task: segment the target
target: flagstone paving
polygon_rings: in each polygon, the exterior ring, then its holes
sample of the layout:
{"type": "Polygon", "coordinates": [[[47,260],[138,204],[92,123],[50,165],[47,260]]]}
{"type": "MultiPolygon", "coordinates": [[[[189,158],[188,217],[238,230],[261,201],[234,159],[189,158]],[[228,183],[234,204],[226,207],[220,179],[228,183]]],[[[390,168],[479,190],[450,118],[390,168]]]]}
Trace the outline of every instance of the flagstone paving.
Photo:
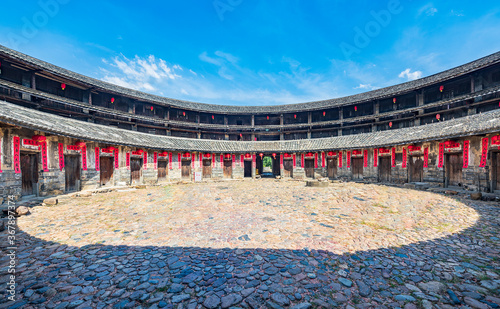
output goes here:
{"type": "MultiPolygon", "coordinates": [[[[18,219],[17,248],[17,302],[7,302],[4,288],[0,308],[232,308],[328,307],[365,308],[448,308],[454,306],[469,308],[497,308],[500,304],[500,206],[496,203],[446,197],[432,193],[385,186],[350,183],[336,183],[327,188],[305,187],[303,182],[291,181],[259,180],[164,186],[61,200],[58,205],[31,207],[31,214],[18,219]]],[[[6,268],[8,257],[1,257],[3,288],[7,281],[6,268]]],[[[1,232],[1,242],[5,243],[6,232],[1,232]]]]}

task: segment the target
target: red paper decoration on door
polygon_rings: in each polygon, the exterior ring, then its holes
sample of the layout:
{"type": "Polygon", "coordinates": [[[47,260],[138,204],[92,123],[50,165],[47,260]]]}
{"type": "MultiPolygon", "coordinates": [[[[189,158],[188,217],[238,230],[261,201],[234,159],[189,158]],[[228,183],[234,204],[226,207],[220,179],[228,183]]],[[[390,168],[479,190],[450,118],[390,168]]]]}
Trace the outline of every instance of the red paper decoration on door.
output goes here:
{"type": "Polygon", "coordinates": [[[95,169],[96,171],[100,171],[100,149],[99,147],[95,147],[95,169]]]}

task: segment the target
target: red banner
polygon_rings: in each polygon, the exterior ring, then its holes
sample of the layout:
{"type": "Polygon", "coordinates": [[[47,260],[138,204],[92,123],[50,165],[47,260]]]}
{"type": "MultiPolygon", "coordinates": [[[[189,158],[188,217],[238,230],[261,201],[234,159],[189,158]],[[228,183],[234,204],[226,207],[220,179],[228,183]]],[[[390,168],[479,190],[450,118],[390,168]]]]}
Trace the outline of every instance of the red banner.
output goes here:
{"type": "Polygon", "coordinates": [[[129,171],[130,169],[130,152],[127,152],[126,155],[126,167],[129,171]]]}
{"type": "Polygon", "coordinates": [[[444,143],[439,143],[438,166],[438,168],[443,168],[444,154],[444,143]]]}
{"type": "Polygon", "coordinates": [[[41,142],[39,142],[41,150],[42,160],[42,165],[44,173],[49,171],[48,166],[47,145],[47,142],[45,141],[41,142]]]}
{"type": "Polygon", "coordinates": [[[87,149],[86,145],[84,145],[79,149],[81,149],[82,161],[82,169],[85,171],[87,171],[87,149]]]}
{"type": "Polygon", "coordinates": [[[145,171],[147,169],[148,159],[148,153],[149,152],[145,151],[143,153],[143,167],[145,171]]]}
{"type": "Polygon", "coordinates": [[[392,167],[396,167],[396,150],[397,149],[393,148],[391,150],[391,165],[392,167]]]}
{"type": "Polygon", "coordinates": [[[407,151],[405,147],[403,147],[402,154],[402,168],[406,168],[407,166],[407,151]]]}
{"type": "Polygon", "coordinates": [[[351,162],[351,152],[349,151],[347,151],[346,160],[346,167],[349,168],[350,168],[351,162]]]}
{"type": "Polygon", "coordinates": [[[465,140],[463,146],[463,168],[468,168],[469,162],[469,146],[470,142],[469,140],[465,140]]]}
{"type": "Polygon", "coordinates": [[[170,170],[173,169],[172,158],[172,153],[170,152],[168,156],[169,156],[169,168],[170,170]]]}
{"type": "Polygon", "coordinates": [[[296,168],[296,154],[293,154],[293,168],[296,168]]]}
{"type": "Polygon", "coordinates": [[[236,166],[236,157],[234,153],[232,156],[232,168],[235,168],[236,166]]]}
{"type": "Polygon", "coordinates": [[[180,171],[181,167],[181,163],[182,165],[181,160],[181,153],[178,153],[178,167],[180,171]]]}
{"type": "Polygon", "coordinates": [[[203,154],[201,153],[199,153],[199,167],[202,168],[203,164],[203,154]]]}
{"type": "Polygon", "coordinates": [[[213,152],[212,157],[212,168],[215,168],[216,166],[216,156],[213,152]]]}
{"type": "Polygon", "coordinates": [[[322,168],[325,168],[326,164],[325,152],[320,153],[322,154],[322,168]]]}
{"type": "Polygon", "coordinates": [[[100,171],[100,149],[99,147],[95,147],[95,169],[96,171],[100,171]]]}
{"type": "Polygon", "coordinates": [[[78,146],[74,145],[68,145],[66,146],[67,150],[81,151],[80,150],[82,149],[78,146]]]}
{"type": "Polygon", "coordinates": [[[192,153],[191,160],[191,168],[193,169],[193,173],[195,168],[196,155],[195,153],[192,153]]]}
{"type": "Polygon", "coordinates": [[[256,167],[256,154],[253,154],[252,159],[252,168],[255,169],[256,167]]]}
{"type": "Polygon", "coordinates": [[[61,172],[63,170],[65,166],[64,159],[64,148],[63,143],[58,143],[58,149],[59,167],[61,172]]]}
{"type": "Polygon", "coordinates": [[[339,151],[339,168],[342,168],[343,166],[343,155],[342,151],[339,151]]]}
{"type": "Polygon", "coordinates": [[[487,158],[488,147],[489,139],[487,138],[483,138],[482,141],[482,146],[481,150],[482,150],[481,154],[480,165],[478,166],[483,167],[485,167],[486,166],[487,158]]]}
{"type": "Polygon", "coordinates": [[[364,158],[363,156],[364,163],[364,167],[368,167],[368,151],[366,148],[364,151],[364,158]]]}
{"type": "Polygon", "coordinates": [[[374,149],[373,153],[375,154],[373,154],[374,160],[374,167],[378,167],[378,149],[374,149]]]}
{"type": "Polygon", "coordinates": [[[304,168],[305,164],[304,154],[301,154],[301,167],[304,168]]]}
{"type": "Polygon", "coordinates": [[[21,173],[20,160],[20,138],[16,136],[14,136],[13,139],[13,158],[14,172],[17,173],[21,173]]]}
{"type": "Polygon", "coordinates": [[[244,156],[242,155],[240,155],[240,167],[244,167],[244,156]]]}
{"type": "Polygon", "coordinates": [[[154,151],[153,156],[154,170],[157,170],[158,154],[159,153],[155,152],[154,151]]]}
{"type": "Polygon", "coordinates": [[[316,153],[314,154],[315,164],[315,168],[318,168],[318,153],[316,153]]]}
{"type": "Polygon", "coordinates": [[[221,154],[220,157],[220,163],[222,169],[223,167],[223,154],[221,154]]]}
{"type": "Polygon", "coordinates": [[[425,148],[424,149],[424,159],[423,166],[424,168],[428,168],[428,162],[429,148],[427,147],[425,148]]]}
{"type": "Polygon", "coordinates": [[[116,149],[114,151],[114,161],[115,169],[119,169],[119,151],[120,150],[116,149]]]}

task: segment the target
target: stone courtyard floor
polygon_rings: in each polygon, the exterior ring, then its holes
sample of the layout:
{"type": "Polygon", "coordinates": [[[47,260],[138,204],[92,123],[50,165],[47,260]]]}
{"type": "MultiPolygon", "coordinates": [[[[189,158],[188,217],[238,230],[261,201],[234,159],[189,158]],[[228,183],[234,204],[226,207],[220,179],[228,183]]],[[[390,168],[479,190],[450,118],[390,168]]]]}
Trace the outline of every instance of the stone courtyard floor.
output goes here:
{"type": "MultiPolygon", "coordinates": [[[[302,181],[257,180],[159,186],[136,190],[130,189],[84,197],[62,198],[57,205],[32,207],[30,215],[18,217],[16,278],[17,302],[8,302],[6,291],[8,255],[0,257],[2,290],[0,308],[278,308],[336,308],[499,308],[500,301],[500,204],[493,202],[475,201],[432,193],[379,185],[350,183],[333,183],[327,188],[306,187],[302,181]]],[[[2,249],[5,253],[7,232],[0,232],[2,249]]]]}

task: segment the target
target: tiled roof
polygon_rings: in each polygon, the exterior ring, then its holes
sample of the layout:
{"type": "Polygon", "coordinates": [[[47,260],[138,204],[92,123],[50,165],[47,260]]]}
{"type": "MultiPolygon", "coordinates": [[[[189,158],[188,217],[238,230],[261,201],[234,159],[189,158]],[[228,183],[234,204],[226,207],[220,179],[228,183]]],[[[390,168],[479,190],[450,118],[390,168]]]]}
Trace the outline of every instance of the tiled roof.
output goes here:
{"type": "Polygon", "coordinates": [[[496,110],[442,122],[414,127],[353,135],[313,139],[281,141],[226,141],[182,138],[156,135],[121,129],[67,118],[23,107],[6,102],[0,100],[0,122],[40,131],[51,134],[105,143],[143,148],[178,151],[217,152],[215,153],[230,152],[242,153],[251,152],[296,152],[317,151],[384,147],[435,140],[440,140],[487,133],[500,132],[500,110],[496,110]]]}
{"type": "Polygon", "coordinates": [[[480,68],[500,62],[500,52],[484,57],[474,61],[440,73],[416,80],[355,95],[334,99],[303,103],[269,106],[241,106],[208,104],[185,101],[162,97],[119,86],[73,72],[0,45],[0,55],[2,55],[13,58],[31,65],[39,69],[44,70],[58,76],[72,80],[86,85],[90,88],[92,87],[117,94],[142,100],[162,105],[167,105],[185,109],[206,112],[229,114],[248,114],[292,112],[323,109],[338,106],[346,105],[383,98],[391,97],[417,90],[430,85],[448,80],[452,78],[468,74],[480,68]]]}

